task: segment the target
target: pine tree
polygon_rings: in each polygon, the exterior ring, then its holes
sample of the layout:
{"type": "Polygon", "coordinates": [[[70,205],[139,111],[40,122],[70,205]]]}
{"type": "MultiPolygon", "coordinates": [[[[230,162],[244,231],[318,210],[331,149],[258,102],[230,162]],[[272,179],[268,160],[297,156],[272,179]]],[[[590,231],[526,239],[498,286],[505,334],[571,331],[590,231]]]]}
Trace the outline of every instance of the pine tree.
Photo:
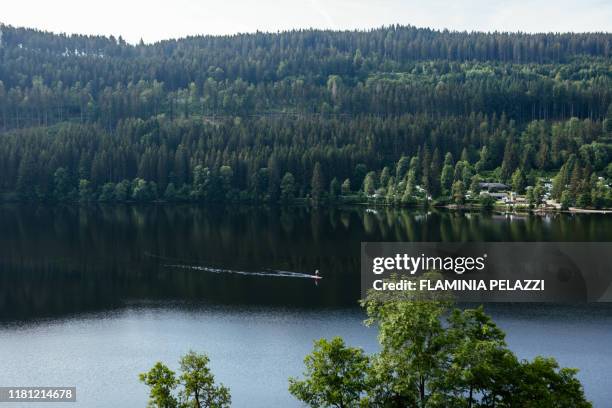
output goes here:
{"type": "Polygon", "coordinates": [[[390,173],[389,168],[386,166],[385,166],[382,171],[380,176],[379,185],[382,186],[386,186],[391,176],[390,173]]]}
{"type": "Polygon", "coordinates": [[[443,167],[440,178],[441,184],[441,191],[443,195],[450,195],[451,191],[452,184],[454,180],[454,173],[453,160],[450,152],[446,154],[443,167]]]}
{"type": "Polygon", "coordinates": [[[440,155],[438,149],[436,148],[433,155],[430,168],[430,177],[429,192],[433,198],[438,197],[440,193],[440,171],[441,173],[440,164],[440,155]]]}
{"type": "Polygon", "coordinates": [[[375,174],[374,172],[370,172],[366,175],[363,185],[364,183],[364,193],[369,196],[373,195],[374,194],[376,189],[375,174]]]}
{"type": "Polygon", "coordinates": [[[281,181],[281,201],[284,203],[291,203],[295,198],[295,180],[293,175],[289,172],[286,172],[281,181]]]}
{"type": "Polygon", "coordinates": [[[470,186],[470,190],[474,196],[480,193],[480,184],[481,180],[479,175],[477,174],[471,178],[470,186]]]}
{"type": "Polygon", "coordinates": [[[319,203],[322,198],[322,195],[324,191],[324,178],[320,163],[316,162],[313,172],[311,182],[311,195],[313,200],[315,204],[319,203]]]}
{"type": "Polygon", "coordinates": [[[525,178],[522,171],[518,168],[513,174],[511,179],[512,187],[513,191],[519,194],[523,194],[525,187],[525,178]]]}
{"type": "Polygon", "coordinates": [[[463,182],[460,180],[453,182],[452,189],[452,197],[454,202],[459,205],[463,204],[465,201],[465,188],[463,182]]]}
{"type": "Polygon", "coordinates": [[[395,205],[396,201],[396,189],[394,177],[390,177],[387,182],[386,195],[385,200],[386,198],[386,203],[389,205],[395,205]]]}
{"type": "Polygon", "coordinates": [[[395,177],[397,181],[403,180],[406,174],[410,167],[410,164],[411,160],[406,156],[401,156],[401,157],[398,161],[396,167],[396,173],[395,177]]]}
{"type": "Polygon", "coordinates": [[[348,178],[344,180],[341,187],[341,191],[343,195],[347,195],[351,193],[351,185],[350,178],[349,180],[348,178]]]}
{"type": "Polygon", "coordinates": [[[338,198],[341,192],[341,187],[340,183],[336,177],[334,177],[330,183],[330,189],[329,193],[330,195],[330,199],[335,200],[338,198]]]}

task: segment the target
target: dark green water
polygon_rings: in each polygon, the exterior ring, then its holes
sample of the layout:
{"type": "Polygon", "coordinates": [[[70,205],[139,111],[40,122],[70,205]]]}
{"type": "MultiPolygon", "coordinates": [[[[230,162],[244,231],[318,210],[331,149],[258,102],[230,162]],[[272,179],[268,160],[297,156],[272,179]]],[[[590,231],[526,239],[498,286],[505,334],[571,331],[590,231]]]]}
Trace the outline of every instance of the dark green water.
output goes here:
{"type": "MultiPolygon", "coordinates": [[[[288,376],[301,374],[303,357],[316,337],[342,335],[352,344],[376,350],[375,332],[360,325],[363,316],[356,306],[359,295],[359,253],[361,241],[612,241],[612,217],[597,215],[512,216],[354,208],[338,209],[271,209],[182,206],[103,206],[83,207],[0,205],[0,359],[3,363],[0,385],[77,385],[80,406],[145,406],[146,388],[137,383],[137,374],[161,359],[172,365],[190,348],[209,353],[217,376],[231,387],[236,407],[296,406],[286,389],[288,376]],[[249,275],[253,271],[279,270],[310,274],[317,268],[325,278],[316,286],[311,278],[249,275]],[[172,267],[178,264],[238,271],[234,273],[172,267]]],[[[510,345],[522,358],[540,354],[557,356],[562,364],[580,368],[588,396],[601,406],[612,397],[607,380],[612,362],[608,348],[612,341],[612,308],[605,305],[492,305],[487,308],[507,332],[510,345]]]]}
{"type": "Polygon", "coordinates": [[[272,209],[181,206],[153,206],[37,207],[6,205],[0,207],[0,318],[21,319],[119,307],[126,302],[136,300],[195,300],[218,304],[298,306],[303,307],[354,307],[359,296],[359,248],[362,241],[605,241],[612,240],[612,217],[589,215],[515,216],[386,210],[342,209],[272,209]],[[167,266],[185,263],[243,271],[273,269],[309,273],[318,268],[324,277],[324,283],[316,287],[310,279],[270,278],[229,274],[218,274],[167,266]]]}

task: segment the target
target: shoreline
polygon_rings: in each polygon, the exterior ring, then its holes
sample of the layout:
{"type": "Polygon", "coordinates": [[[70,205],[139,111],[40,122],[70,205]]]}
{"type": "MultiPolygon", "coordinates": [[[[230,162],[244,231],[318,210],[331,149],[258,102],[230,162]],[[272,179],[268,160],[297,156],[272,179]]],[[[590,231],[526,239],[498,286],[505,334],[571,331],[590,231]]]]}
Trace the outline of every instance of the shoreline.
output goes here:
{"type": "Polygon", "coordinates": [[[161,199],[141,201],[130,200],[122,201],[99,201],[95,200],[82,202],[78,201],[48,201],[8,199],[0,199],[0,204],[30,204],[71,205],[75,206],[88,205],[181,205],[189,204],[196,205],[242,205],[258,207],[334,207],[351,206],[374,207],[380,208],[389,207],[400,209],[425,209],[429,207],[454,211],[467,211],[533,214],[548,214],[555,213],[578,214],[595,214],[608,215],[612,214],[612,208],[604,208],[600,209],[571,207],[565,211],[558,207],[549,206],[537,208],[529,208],[528,206],[496,205],[489,209],[484,209],[478,204],[434,204],[430,202],[418,202],[411,205],[394,205],[382,202],[358,201],[354,200],[354,196],[340,196],[335,200],[326,200],[316,204],[312,203],[308,198],[299,198],[290,203],[278,203],[243,201],[233,201],[229,202],[219,201],[192,201],[186,200],[170,201],[161,199]]]}

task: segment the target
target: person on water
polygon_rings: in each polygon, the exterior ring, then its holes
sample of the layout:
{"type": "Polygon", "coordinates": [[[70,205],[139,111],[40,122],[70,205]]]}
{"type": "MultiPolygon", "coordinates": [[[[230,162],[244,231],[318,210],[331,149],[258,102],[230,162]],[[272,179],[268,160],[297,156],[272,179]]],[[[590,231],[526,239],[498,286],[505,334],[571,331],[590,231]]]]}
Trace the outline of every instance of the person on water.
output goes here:
{"type": "Polygon", "coordinates": [[[314,280],[315,285],[318,286],[318,281],[323,278],[319,275],[319,271],[320,270],[316,269],[314,275],[312,276],[314,280]]]}

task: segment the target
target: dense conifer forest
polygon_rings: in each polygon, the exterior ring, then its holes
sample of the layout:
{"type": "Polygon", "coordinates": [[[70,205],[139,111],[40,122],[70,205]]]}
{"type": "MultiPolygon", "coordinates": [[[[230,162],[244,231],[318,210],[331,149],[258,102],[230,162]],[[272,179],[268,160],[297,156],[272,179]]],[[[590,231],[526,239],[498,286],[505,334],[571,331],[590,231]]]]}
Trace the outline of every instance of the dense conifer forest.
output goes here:
{"type": "Polygon", "coordinates": [[[393,26],[366,31],[299,30],[288,32],[192,37],[149,44],[128,45],[122,38],[58,34],[0,25],[0,200],[79,201],[231,201],[283,203],[306,199],[314,203],[338,200],[373,199],[394,205],[411,205],[427,200],[443,203],[473,201],[484,181],[504,183],[536,205],[549,198],[567,207],[612,207],[612,33],[574,34],[468,33],[393,26]]]}

